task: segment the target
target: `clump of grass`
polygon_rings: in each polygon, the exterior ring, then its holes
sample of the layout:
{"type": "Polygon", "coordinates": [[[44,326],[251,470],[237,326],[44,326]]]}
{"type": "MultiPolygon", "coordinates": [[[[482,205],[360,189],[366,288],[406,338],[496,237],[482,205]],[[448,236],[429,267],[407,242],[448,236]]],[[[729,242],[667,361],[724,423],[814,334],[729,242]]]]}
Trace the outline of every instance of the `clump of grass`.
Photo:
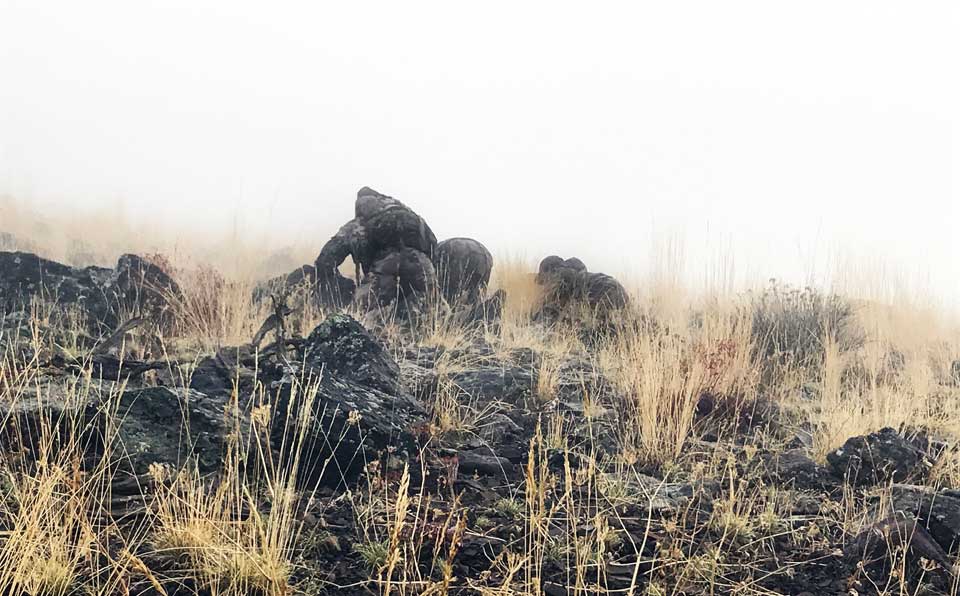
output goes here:
{"type": "Polygon", "coordinates": [[[263,596],[283,596],[289,593],[295,545],[302,528],[298,518],[298,478],[301,454],[307,437],[308,413],[319,389],[317,383],[308,380],[295,383],[291,403],[300,400],[302,408],[284,428],[288,436],[283,443],[289,446],[289,452],[273,457],[269,455],[271,421],[265,391],[261,386],[255,400],[262,404],[250,415],[250,429],[241,428],[237,419],[228,443],[223,470],[216,477],[202,478],[196,471],[184,470],[169,480],[161,469],[154,469],[155,481],[159,488],[155,504],[157,528],[155,539],[158,549],[178,552],[188,557],[201,585],[219,594],[255,594],[263,596]]]}
{"type": "Polygon", "coordinates": [[[5,593],[17,593],[63,595],[78,587],[85,563],[97,548],[93,526],[88,516],[89,500],[93,495],[86,494],[76,466],[64,467],[67,462],[49,462],[33,472],[17,476],[10,474],[6,478],[8,490],[0,504],[0,517],[8,530],[0,543],[0,585],[5,593]]]}

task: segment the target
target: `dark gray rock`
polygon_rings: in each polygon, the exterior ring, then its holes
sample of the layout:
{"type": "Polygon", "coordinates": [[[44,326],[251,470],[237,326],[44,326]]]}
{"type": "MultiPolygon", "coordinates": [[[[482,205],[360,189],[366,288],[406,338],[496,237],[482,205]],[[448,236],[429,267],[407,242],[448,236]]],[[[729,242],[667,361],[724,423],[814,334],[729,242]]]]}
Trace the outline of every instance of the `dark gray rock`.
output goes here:
{"type": "Polygon", "coordinates": [[[536,384],[536,378],[532,368],[517,366],[507,363],[485,365],[457,372],[451,374],[451,379],[459,389],[469,396],[483,402],[497,400],[513,404],[518,404],[532,395],[536,384]]]}
{"type": "Polygon", "coordinates": [[[832,477],[829,469],[815,462],[804,449],[792,449],[781,453],[766,454],[760,460],[763,466],[763,476],[767,481],[800,490],[824,490],[837,484],[832,477]]]}
{"type": "Polygon", "coordinates": [[[324,373],[321,378],[321,371],[307,364],[303,373],[291,369],[282,379],[271,384],[271,392],[277,395],[272,439],[276,450],[283,453],[283,447],[302,434],[304,440],[299,449],[299,481],[308,487],[319,483],[333,485],[355,478],[370,462],[389,456],[410,460],[418,455],[418,435],[428,426],[429,416],[417,399],[403,393],[387,393],[372,387],[324,373]]]}
{"type": "Polygon", "coordinates": [[[935,572],[943,574],[952,571],[953,565],[947,553],[923,523],[912,515],[900,515],[895,512],[879,519],[866,527],[845,546],[844,554],[851,563],[864,566],[867,571],[876,564],[885,569],[895,557],[893,551],[900,549],[906,551],[908,564],[913,569],[919,569],[922,560],[938,563],[941,568],[935,572]]]}
{"type": "Polygon", "coordinates": [[[259,304],[277,293],[293,293],[300,288],[312,291],[316,283],[316,268],[311,265],[305,265],[295,269],[287,274],[279,276],[257,284],[252,293],[252,299],[255,304],[259,304]]]}
{"type": "Polygon", "coordinates": [[[120,317],[125,318],[138,317],[147,319],[166,327],[173,321],[175,306],[184,299],[178,284],[170,275],[159,266],[137,255],[125,254],[120,257],[106,289],[120,317]]]}
{"type": "Polygon", "coordinates": [[[432,263],[425,253],[409,248],[389,253],[375,262],[360,291],[361,300],[368,309],[378,309],[389,317],[395,315],[402,319],[418,312],[421,306],[433,297],[437,288],[436,273],[432,263]]]}
{"type": "Polygon", "coordinates": [[[503,289],[499,289],[491,297],[484,299],[480,299],[472,303],[461,304],[453,313],[452,319],[457,325],[467,328],[483,326],[495,333],[499,328],[502,318],[503,310],[506,303],[506,293],[503,289]]]}
{"type": "Polygon", "coordinates": [[[850,438],[842,447],[827,455],[828,462],[838,476],[846,478],[852,483],[859,486],[871,486],[892,481],[900,483],[924,478],[929,471],[930,463],[921,449],[906,439],[892,428],[885,428],[877,432],[864,436],[850,438]]]}
{"type": "Polygon", "coordinates": [[[481,299],[490,280],[493,266],[493,257],[484,245],[474,239],[466,238],[451,238],[437,244],[434,260],[442,294],[449,303],[463,302],[476,303],[481,299]]]}
{"type": "Polygon", "coordinates": [[[75,307],[82,312],[85,326],[93,331],[114,328],[117,323],[116,311],[105,288],[112,274],[111,270],[94,267],[78,269],[28,253],[20,252],[0,252],[0,308],[5,313],[21,310],[29,310],[31,301],[35,298],[63,307],[75,307]]]}
{"type": "Polygon", "coordinates": [[[918,519],[923,526],[943,549],[950,551],[960,545],[960,491],[952,490],[938,490],[928,487],[897,484],[891,488],[891,498],[893,513],[902,517],[907,516],[918,519]]]}
{"type": "MultiPolygon", "coordinates": [[[[118,395],[92,395],[79,404],[75,395],[60,395],[51,389],[42,400],[27,398],[2,408],[3,427],[0,442],[7,453],[24,452],[37,456],[40,438],[52,428],[58,428],[61,433],[80,433],[71,438],[85,446],[84,460],[94,466],[108,447],[118,462],[118,473],[145,475],[153,464],[164,464],[176,470],[188,464],[195,465],[202,474],[221,469],[227,437],[232,429],[228,422],[229,394],[209,396],[190,390],[153,387],[122,392],[118,395]],[[76,423],[64,425],[50,424],[57,421],[76,419],[76,423]]],[[[240,427],[245,425],[241,412],[236,412],[240,427]]]]}
{"type": "MultiPolygon", "coordinates": [[[[226,442],[232,427],[228,422],[229,395],[208,395],[190,390],[176,390],[163,387],[153,387],[124,392],[120,397],[117,412],[120,423],[118,429],[118,444],[123,450],[123,461],[127,461],[135,474],[145,474],[152,463],[167,464],[179,469],[188,461],[194,462],[201,473],[209,473],[221,469],[226,442]]],[[[233,412],[242,418],[236,421],[238,427],[245,427],[246,423],[240,412],[233,412]]]]}
{"type": "Polygon", "coordinates": [[[329,317],[312,331],[303,346],[305,363],[315,371],[323,371],[324,376],[333,376],[388,393],[398,393],[400,389],[400,369],[396,362],[382,344],[376,339],[358,322],[347,314],[336,314],[329,317]]]}
{"type": "Polygon", "coordinates": [[[167,326],[171,323],[175,303],[183,298],[180,288],[170,275],[154,264],[138,256],[129,254],[121,256],[114,270],[97,267],[75,268],[28,253],[18,252],[1,252],[0,257],[0,307],[6,312],[28,309],[32,299],[37,298],[63,308],[74,308],[82,314],[82,324],[86,331],[96,336],[113,331],[123,322],[136,318],[167,326]]]}
{"type": "Polygon", "coordinates": [[[400,201],[365,187],[358,192],[355,210],[356,216],[366,233],[366,257],[372,261],[382,258],[385,254],[406,248],[416,250],[432,258],[437,246],[437,239],[425,220],[400,201]]]}
{"type": "Polygon", "coordinates": [[[457,454],[458,468],[459,473],[465,475],[494,476],[505,476],[507,471],[512,469],[513,465],[508,459],[496,456],[492,451],[488,449],[481,448],[465,451],[461,451],[457,454]]]}

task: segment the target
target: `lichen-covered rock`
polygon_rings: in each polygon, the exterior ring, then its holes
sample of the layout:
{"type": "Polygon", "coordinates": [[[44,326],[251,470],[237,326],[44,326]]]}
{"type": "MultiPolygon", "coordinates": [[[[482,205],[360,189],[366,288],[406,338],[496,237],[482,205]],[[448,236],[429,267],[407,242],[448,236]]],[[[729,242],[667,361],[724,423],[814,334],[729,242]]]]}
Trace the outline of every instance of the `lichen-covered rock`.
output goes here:
{"type": "Polygon", "coordinates": [[[158,266],[138,256],[129,254],[121,256],[113,270],[99,267],[76,268],[23,252],[0,252],[0,307],[6,312],[28,308],[31,300],[38,299],[61,308],[71,308],[78,311],[82,326],[94,336],[114,331],[122,322],[135,318],[143,318],[165,326],[171,322],[174,303],[182,298],[180,288],[170,275],[158,266]]]}
{"type": "Polygon", "coordinates": [[[910,516],[918,519],[930,534],[945,551],[952,552],[960,543],[960,490],[937,490],[930,487],[896,484],[891,487],[891,504],[894,514],[901,516],[910,516]]]}
{"type": "Polygon", "coordinates": [[[900,483],[925,478],[931,465],[920,448],[906,439],[892,428],[885,428],[877,432],[848,439],[842,447],[827,455],[828,462],[838,476],[846,478],[854,485],[869,486],[886,483],[891,481],[900,483]]]}
{"type": "Polygon", "coordinates": [[[62,307],[73,307],[79,311],[86,327],[94,331],[114,328],[117,322],[116,311],[105,289],[112,274],[111,270],[97,267],[78,269],[25,252],[0,252],[0,308],[5,313],[21,310],[28,310],[32,300],[37,299],[62,307]]]}
{"type": "Polygon", "coordinates": [[[72,439],[85,447],[84,459],[93,466],[107,449],[115,456],[119,472],[137,475],[147,474],[152,464],[164,464],[175,470],[187,465],[195,465],[201,473],[213,472],[221,467],[227,438],[232,428],[228,423],[229,394],[207,395],[191,390],[152,387],[126,391],[115,395],[108,393],[79,396],[72,393],[61,395],[50,391],[42,399],[26,398],[0,408],[4,422],[0,440],[6,452],[39,453],[39,440],[51,427],[51,421],[76,420],[68,427],[61,426],[59,431],[77,433],[72,439]]]}
{"type": "Polygon", "coordinates": [[[833,486],[837,483],[831,476],[828,469],[812,460],[804,449],[793,449],[782,452],[772,453],[763,455],[760,459],[763,477],[770,482],[800,490],[824,490],[833,486]]]}
{"type": "Polygon", "coordinates": [[[317,282],[316,270],[313,265],[305,265],[295,269],[289,273],[269,279],[256,285],[252,293],[252,300],[256,305],[268,299],[275,293],[292,293],[299,289],[304,289],[312,292],[317,282]]]}
{"type": "Polygon", "coordinates": [[[348,380],[389,393],[397,393],[400,388],[400,369],[396,362],[382,344],[375,338],[358,322],[347,314],[336,314],[329,317],[312,331],[304,345],[304,362],[315,371],[323,371],[324,376],[331,376],[348,380]]]}
{"type": "Polygon", "coordinates": [[[127,315],[149,319],[166,327],[173,319],[173,310],[183,297],[179,286],[169,273],[156,264],[136,255],[126,254],[120,257],[106,289],[121,316],[127,315]]]}

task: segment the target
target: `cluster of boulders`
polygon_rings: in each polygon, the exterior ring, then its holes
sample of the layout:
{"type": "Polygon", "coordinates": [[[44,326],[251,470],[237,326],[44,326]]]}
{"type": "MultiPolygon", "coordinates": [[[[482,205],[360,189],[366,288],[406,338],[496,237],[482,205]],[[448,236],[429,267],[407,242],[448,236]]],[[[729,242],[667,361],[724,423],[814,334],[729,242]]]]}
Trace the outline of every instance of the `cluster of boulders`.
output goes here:
{"type": "MultiPolygon", "coordinates": [[[[502,291],[486,297],[493,267],[493,256],[483,244],[471,238],[457,237],[438,242],[433,231],[423,218],[399,200],[364,186],[357,194],[354,218],[345,224],[324,246],[314,264],[301,267],[266,286],[288,288],[305,283],[313,288],[315,298],[322,306],[338,308],[353,302],[364,311],[375,310],[404,318],[421,311],[424,304],[442,302],[458,311],[458,317],[464,324],[480,320],[490,322],[498,319],[505,297],[502,291]],[[353,263],[352,279],[341,272],[341,267],[349,256],[353,263]]],[[[546,292],[540,318],[546,322],[555,322],[574,305],[587,304],[595,311],[606,312],[626,306],[628,298],[624,287],[610,276],[589,271],[579,259],[562,259],[552,256],[542,261],[537,279],[546,292]]],[[[262,287],[257,296],[261,298],[267,294],[262,287]]]]}
{"type": "Polygon", "coordinates": [[[96,339],[101,339],[119,328],[149,324],[167,328],[172,324],[172,305],[182,298],[180,287],[166,270],[145,258],[131,254],[122,255],[113,269],[92,266],[83,268],[72,267],[25,252],[0,252],[0,310],[7,316],[26,313],[36,300],[70,309],[81,331],[96,339]]]}
{"type": "Polygon", "coordinates": [[[614,278],[606,274],[589,271],[583,261],[576,257],[564,259],[552,254],[541,261],[536,280],[544,289],[543,303],[536,317],[548,321],[555,321],[567,317],[577,321],[583,313],[576,310],[585,308],[594,313],[602,316],[627,306],[629,299],[626,289],[614,278]]]}

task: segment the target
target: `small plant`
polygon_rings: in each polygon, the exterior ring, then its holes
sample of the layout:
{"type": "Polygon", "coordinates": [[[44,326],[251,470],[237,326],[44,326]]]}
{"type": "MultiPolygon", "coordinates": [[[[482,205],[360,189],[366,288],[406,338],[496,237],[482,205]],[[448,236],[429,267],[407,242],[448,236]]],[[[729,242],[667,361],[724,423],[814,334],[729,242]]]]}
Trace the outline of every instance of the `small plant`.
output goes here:
{"type": "Polygon", "coordinates": [[[386,541],[371,541],[361,542],[354,545],[354,550],[359,554],[367,568],[376,575],[387,563],[390,551],[390,544],[386,541]]]}
{"type": "Polygon", "coordinates": [[[523,502],[513,499],[507,498],[503,498],[496,501],[493,505],[493,510],[498,514],[506,518],[514,520],[522,519],[524,513],[525,507],[523,502]]]}

